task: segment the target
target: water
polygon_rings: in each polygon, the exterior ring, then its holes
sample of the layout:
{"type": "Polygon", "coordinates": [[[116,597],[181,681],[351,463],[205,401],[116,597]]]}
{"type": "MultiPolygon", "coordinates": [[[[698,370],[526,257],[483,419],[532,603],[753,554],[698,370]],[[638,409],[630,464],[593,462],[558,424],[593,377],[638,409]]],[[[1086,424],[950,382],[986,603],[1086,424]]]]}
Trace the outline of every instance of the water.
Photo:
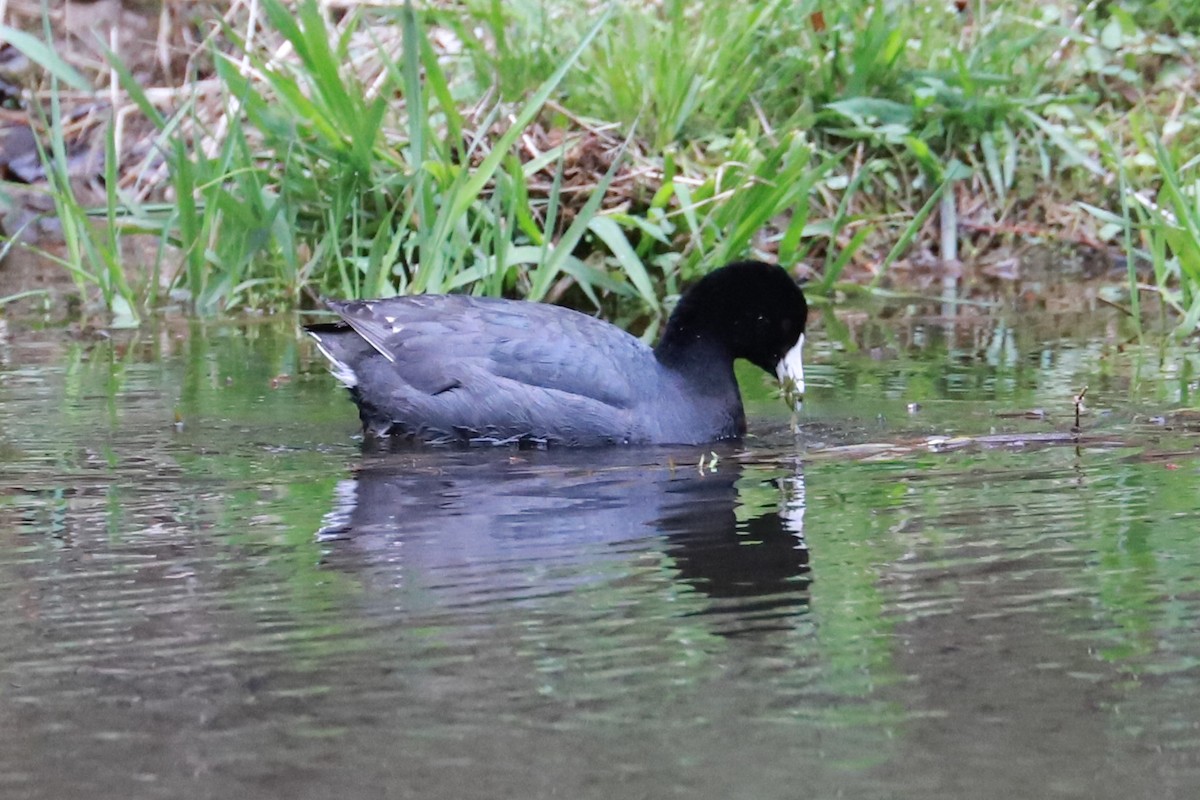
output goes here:
{"type": "Polygon", "coordinates": [[[1200,422],[1177,410],[1195,403],[1198,359],[1190,350],[1132,343],[1110,316],[929,320],[902,308],[888,322],[851,324],[851,351],[814,336],[808,406],[799,440],[757,376],[745,373],[753,438],[738,446],[560,451],[410,449],[390,454],[361,452],[353,409],[291,324],[179,324],[109,339],[9,322],[0,335],[0,798],[471,798],[1194,797],[1200,789],[1200,422]],[[1073,397],[1087,384],[1082,435],[1072,442],[1073,397]]]}

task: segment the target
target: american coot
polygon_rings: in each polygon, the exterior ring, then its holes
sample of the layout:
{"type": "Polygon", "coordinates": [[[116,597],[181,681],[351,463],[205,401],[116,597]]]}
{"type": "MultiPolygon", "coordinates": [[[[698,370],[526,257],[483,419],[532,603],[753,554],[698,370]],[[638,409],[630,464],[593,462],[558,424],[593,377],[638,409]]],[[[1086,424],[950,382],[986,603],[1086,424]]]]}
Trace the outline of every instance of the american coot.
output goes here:
{"type": "Polygon", "coordinates": [[[799,398],[803,397],[802,348],[808,307],[801,291],[783,268],[751,260],[721,267],[696,283],[680,300],[654,350],[614,325],[565,308],[529,302],[448,295],[433,295],[328,303],[342,320],[306,326],[358,406],[365,434],[438,442],[533,443],[579,446],[610,444],[696,444],[742,436],[747,425],[733,367],[734,359],[744,358],[776,376],[799,398]]]}

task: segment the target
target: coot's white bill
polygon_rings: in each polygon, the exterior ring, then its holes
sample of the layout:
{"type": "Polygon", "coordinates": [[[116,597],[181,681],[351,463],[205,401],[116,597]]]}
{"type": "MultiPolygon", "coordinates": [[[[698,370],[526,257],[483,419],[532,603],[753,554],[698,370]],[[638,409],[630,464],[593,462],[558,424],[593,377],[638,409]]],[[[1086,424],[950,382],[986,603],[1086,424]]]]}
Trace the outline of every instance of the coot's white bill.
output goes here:
{"type": "Polygon", "coordinates": [[[805,338],[802,333],[795,345],[787,352],[777,365],[777,375],[787,400],[792,403],[797,411],[802,408],[805,391],[802,358],[802,351],[805,338]]]}

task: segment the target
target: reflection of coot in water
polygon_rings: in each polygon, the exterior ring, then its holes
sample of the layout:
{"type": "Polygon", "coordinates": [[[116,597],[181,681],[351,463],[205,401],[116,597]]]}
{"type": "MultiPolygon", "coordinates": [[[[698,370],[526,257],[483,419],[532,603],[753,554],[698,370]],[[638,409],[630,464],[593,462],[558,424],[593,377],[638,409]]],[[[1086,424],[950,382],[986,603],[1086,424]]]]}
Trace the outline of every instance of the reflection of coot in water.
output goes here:
{"type": "MultiPolygon", "coordinates": [[[[716,604],[705,613],[731,614],[739,620],[738,631],[788,626],[784,621],[808,605],[809,553],[803,538],[803,483],[801,473],[782,479],[788,488],[784,492],[775,481],[763,476],[783,498],[780,507],[747,516],[745,505],[739,522],[734,503],[727,502],[730,492],[736,497],[736,487],[732,484],[718,497],[705,482],[698,482],[676,495],[682,502],[658,521],[659,530],[667,536],[667,552],[674,560],[679,578],[711,598],[731,602],[716,604]]],[[[754,476],[743,473],[743,482],[754,476]]]]}
{"type": "MultiPolygon", "coordinates": [[[[789,493],[780,493],[775,472],[723,460],[715,471],[700,472],[694,463],[673,466],[669,449],[530,452],[510,461],[482,451],[418,452],[366,461],[353,477],[339,485],[337,502],[322,533],[331,563],[381,575],[390,584],[420,591],[423,605],[470,605],[503,601],[537,602],[584,586],[628,577],[631,572],[662,563],[662,578],[685,584],[718,602],[709,611],[751,617],[759,630],[763,619],[790,615],[807,602],[808,554],[801,535],[802,485],[798,475],[788,476],[789,493]],[[790,498],[757,510],[738,499],[749,483],[758,497],[790,498]],[[665,562],[646,562],[646,552],[666,554],[665,562]]],[[[691,461],[694,451],[681,451],[691,461]]]]}

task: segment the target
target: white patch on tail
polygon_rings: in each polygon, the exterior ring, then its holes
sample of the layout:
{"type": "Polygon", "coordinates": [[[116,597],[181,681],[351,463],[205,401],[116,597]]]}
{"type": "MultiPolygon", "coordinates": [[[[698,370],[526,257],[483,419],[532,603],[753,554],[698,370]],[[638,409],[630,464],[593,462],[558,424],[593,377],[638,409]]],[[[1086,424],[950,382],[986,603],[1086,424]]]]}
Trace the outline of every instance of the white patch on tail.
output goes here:
{"type": "Polygon", "coordinates": [[[309,332],[316,343],[318,348],[331,364],[330,371],[336,379],[349,389],[358,386],[358,378],[355,372],[346,364],[334,356],[325,346],[318,334],[309,332]]]}

